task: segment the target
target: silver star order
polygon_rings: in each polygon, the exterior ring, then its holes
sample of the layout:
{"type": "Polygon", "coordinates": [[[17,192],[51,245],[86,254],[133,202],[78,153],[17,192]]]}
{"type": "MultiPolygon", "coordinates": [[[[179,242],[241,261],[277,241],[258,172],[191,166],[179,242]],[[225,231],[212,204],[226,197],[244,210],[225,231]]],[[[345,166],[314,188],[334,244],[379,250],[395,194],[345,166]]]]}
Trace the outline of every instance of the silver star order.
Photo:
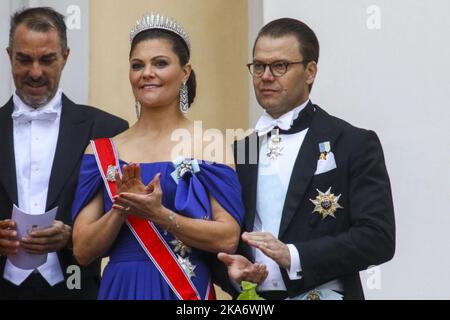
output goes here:
{"type": "Polygon", "coordinates": [[[341,195],[336,196],[331,193],[331,187],[324,193],[317,189],[319,194],[315,200],[309,199],[315,206],[313,213],[316,212],[322,216],[322,220],[329,216],[336,218],[334,214],[338,209],[343,207],[339,205],[338,201],[341,195]]]}
{"type": "Polygon", "coordinates": [[[283,148],[281,144],[282,139],[279,134],[279,129],[276,129],[271,136],[266,155],[270,160],[276,160],[282,153],[283,148]]]}
{"type": "Polygon", "coordinates": [[[269,147],[267,152],[266,155],[269,159],[274,160],[278,158],[282,153],[283,147],[282,147],[278,145],[273,146],[273,145],[269,147]]]}
{"type": "Polygon", "coordinates": [[[170,243],[174,248],[174,252],[184,257],[189,254],[191,253],[191,248],[179,240],[177,239],[170,241],[170,243]]]}
{"type": "Polygon", "coordinates": [[[193,265],[189,259],[190,258],[184,258],[179,255],[177,255],[177,259],[180,264],[182,268],[186,273],[189,278],[195,277],[196,275],[194,271],[194,270],[196,267],[197,266],[193,265]]]}

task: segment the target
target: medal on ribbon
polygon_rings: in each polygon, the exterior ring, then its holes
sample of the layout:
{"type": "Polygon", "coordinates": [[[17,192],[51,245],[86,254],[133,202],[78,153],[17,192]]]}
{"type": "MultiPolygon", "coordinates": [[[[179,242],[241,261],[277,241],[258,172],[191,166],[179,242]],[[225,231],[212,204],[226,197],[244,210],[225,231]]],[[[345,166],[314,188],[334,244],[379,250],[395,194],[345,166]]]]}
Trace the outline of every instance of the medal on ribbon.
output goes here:
{"type": "Polygon", "coordinates": [[[283,148],[281,145],[281,138],[279,133],[279,129],[277,128],[272,133],[271,137],[269,141],[268,148],[266,155],[270,160],[276,160],[282,153],[283,148]]]}
{"type": "Polygon", "coordinates": [[[329,141],[327,141],[319,144],[320,156],[320,160],[325,160],[327,159],[327,155],[331,152],[331,146],[329,141]]]}

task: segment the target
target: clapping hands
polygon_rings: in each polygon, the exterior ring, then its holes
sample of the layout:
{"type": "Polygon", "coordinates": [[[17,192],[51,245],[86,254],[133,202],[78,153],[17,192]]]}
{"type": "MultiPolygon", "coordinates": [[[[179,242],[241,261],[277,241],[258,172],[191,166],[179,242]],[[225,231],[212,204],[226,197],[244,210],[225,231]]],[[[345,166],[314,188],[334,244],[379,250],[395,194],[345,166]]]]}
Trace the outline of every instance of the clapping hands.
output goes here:
{"type": "Polygon", "coordinates": [[[135,164],[131,164],[122,168],[123,174],[121,178],[117,172],[116,174],[117,194],[114,198],[114,203],[113,208],[126,215],[131,214],[138,216],[145,219],[150,220],[157,215],[163,207],[161,202],[162,200],[162,191],[160,183],[160,174],[156,174],[152,181],[147,185],[143,184],[141,177],[141,169],[139,165],[135,164]]]}

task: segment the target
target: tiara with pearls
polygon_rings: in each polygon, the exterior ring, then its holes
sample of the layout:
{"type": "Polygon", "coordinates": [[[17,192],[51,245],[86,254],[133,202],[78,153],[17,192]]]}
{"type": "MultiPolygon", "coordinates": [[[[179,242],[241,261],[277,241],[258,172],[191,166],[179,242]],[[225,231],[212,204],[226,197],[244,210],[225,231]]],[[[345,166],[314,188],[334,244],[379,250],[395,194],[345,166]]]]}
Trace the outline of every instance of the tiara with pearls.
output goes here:
{"type": "Polygon", "coordinates": [[[182,38],[186,44],[190,53],[191,47],[190,40],[188,35],[185,31],[176,21],[172,19],[159,14],[151,13],[144,15],[141,19],[137,21],[135,25],[132,29],[130,35],[130,42],[132,43],[133,39],[140,33],[147,30],[154,29],[161,29],[166,30],[172,32],[176,34],[182,38]]]}

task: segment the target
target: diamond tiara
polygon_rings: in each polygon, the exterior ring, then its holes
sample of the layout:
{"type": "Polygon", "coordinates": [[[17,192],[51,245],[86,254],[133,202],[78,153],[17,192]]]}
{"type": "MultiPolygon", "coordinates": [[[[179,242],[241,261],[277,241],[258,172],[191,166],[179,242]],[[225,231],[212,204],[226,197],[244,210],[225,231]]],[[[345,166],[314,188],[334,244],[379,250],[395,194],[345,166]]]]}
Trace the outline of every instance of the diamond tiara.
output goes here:
{"type": "Polygon", "coordinates": [[[176,21],[172,19],[159,14],[150,13],[144,15],[141,19],[137,20],[136,24],[132,29],[130,35],[130,42],[132,43],[133,39],[140,33],[147,30],[154,29],[161,29],[166,30],[172,32],[176,34],[182,38],[186,44],[191,53],[191,47],[190,40],[188,35],[185,31],[176,21]]]}

